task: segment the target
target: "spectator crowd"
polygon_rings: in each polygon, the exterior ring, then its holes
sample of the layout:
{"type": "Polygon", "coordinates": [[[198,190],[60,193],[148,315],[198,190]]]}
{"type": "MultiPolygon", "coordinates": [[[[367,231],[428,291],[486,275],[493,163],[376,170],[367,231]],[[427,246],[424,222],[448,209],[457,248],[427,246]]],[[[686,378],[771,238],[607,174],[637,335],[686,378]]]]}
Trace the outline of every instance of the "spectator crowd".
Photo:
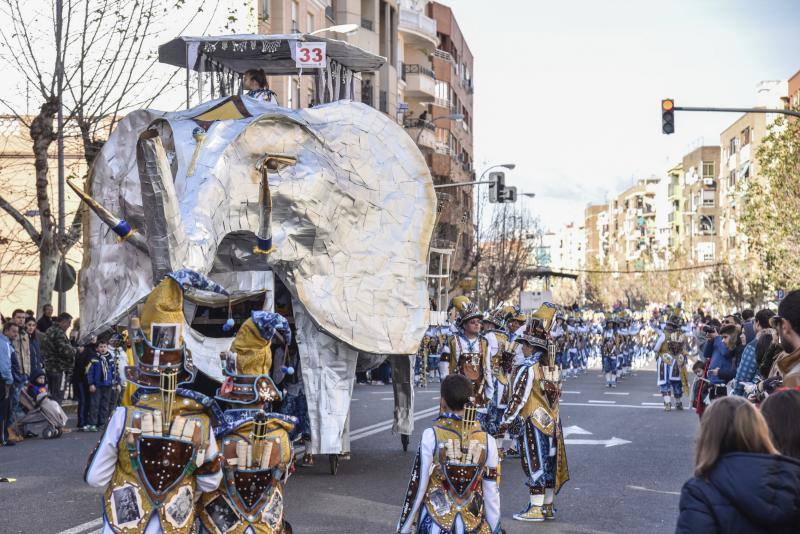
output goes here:
{"type": "Polygon", "coordinates": [[[126,362],[125,353],[109,345],[109,339],[92,339],[89,343],[79,344],[79,324],[68,312],[53,316],[53,306],[45,304],[38,319],[32,310],[15,309],[9,318],[1,316],[2,328],[0,340],[0,446],[12,446],[28,437],[56,438],[64,432],[67,419],[62,406],[70,401],[77,405],[77,429],[81,431],[99,431],[119,402],[122,389],[121,371],[126,362]]]}
{"type": "Polygon", "coordinates": [[[700,417],[700,429],[696,445],[694,477],[687,481],[681,492],[676,533],[800,533],[800,379],[800,289],[789,293],[780,301],[777,312],[765,308],[756,312],[746,310],[717,319],[698,312],[695,318],[695,339],[700,359],[692,366],[696,377],[692,393],[693,406],[700,417]]]}

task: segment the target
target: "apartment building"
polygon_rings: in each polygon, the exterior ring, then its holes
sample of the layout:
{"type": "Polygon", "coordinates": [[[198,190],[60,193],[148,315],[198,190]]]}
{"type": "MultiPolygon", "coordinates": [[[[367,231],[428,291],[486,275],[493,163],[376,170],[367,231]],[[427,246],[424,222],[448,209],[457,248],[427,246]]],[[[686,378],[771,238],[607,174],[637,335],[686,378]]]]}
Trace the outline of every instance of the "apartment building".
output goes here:
{"type": "Polygon", "coordinates": [[[719,225],[720,221],[720,200],[717,174],[720,166],[720,146],[701,146],[691,151],[682,158],[681,173],[680,210],[675,214],[681,218],[680,225],[681,230],[680,239],[673,248],[678,248],[685,252],[689,261],[694,264],[709,263],[717,260],[720,247],[719,225]]]}
{"type": "MultiPolygon", "coordinates": [[[[427,17],[435,21],[438,44],[432,55],[434,82],[434,94],[423,111],[428,129],[433,127],[434,138],[432,147],[420,141],[420,147],[427,160],[435,183],[450,183],[471,181],[474,175],[473,164],[473,56],[451,9],[436,2],[429,2],[426,7],[427,17]],[[463,118],[457,121],[452,118],[456,114],[463,118]]],[[[463,269],[474,246],[473,208],[474,202],[474,187],[455,187],[438,194],[440,211],[434,238],[440,247],[454,249],[454,269],[458,271],[463,269]]],[[[414,80],[407,79],[406,93],[414,80]]],[[[420,57],[413,51],[408,57],[420,57]]]]}
{"type": "Polygon", "coordinates": [[[790,108],[796,110],[800,110],[800,70],[787,80],[787,103],[790,108]]]}
{"type": "Polygon", "coordinates": [[[590,204],[585,208],[584,217],[584,228],[585,242],[584,251],[585,255],[584,260],[584,265],[602,265],[606,258],[608,252],[609,242],[609,227],[608,220],[609,204],[590,204]]]}
{"type": "MultiPolygon", "coordinates": [[[[721,153],[719,180],[719,197],[720,215],[719,228],[721,252],[720,259],[735,262],[743,260],[746,256],[746,239],[739,231],[738,224],[747,182],[757,178],[759,173],[757,158],[758,148],[770,125],[776,118],[775,114],[748,113],[743,115],[721,133],[720,139],[721,153]]],[[[787,82],[768,81],[760,83],[758,89],[758,107],[771,108],[782,108],[788,89],[787,82]]]]}
{"type": "Polygon", "coordinates": [[[614,270],[628,270],[641,269],[656,256],[657,232],[655,217],[656,194],[660,178],[654,177],[639,180],[616,197],[610,204],[609,214],[610,238],[608,265],[614,270]]]}

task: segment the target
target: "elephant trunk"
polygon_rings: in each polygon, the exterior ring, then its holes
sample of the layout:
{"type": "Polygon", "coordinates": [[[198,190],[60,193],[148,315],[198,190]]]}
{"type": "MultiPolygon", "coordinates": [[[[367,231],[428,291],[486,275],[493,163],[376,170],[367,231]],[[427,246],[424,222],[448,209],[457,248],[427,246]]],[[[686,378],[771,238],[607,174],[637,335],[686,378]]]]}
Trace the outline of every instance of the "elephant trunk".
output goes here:
{"type": "Polygon", "coordinates": [[[154,283],[158,283],[168,273],[182,267],[185,254],[186,238],[181,222],[181,217],[169,163],[159,135],[155,130],[147,130],[139,136],[137,147],[137,161],[141,187],[141,193],[147,241],[153,272],[154,283]]]}

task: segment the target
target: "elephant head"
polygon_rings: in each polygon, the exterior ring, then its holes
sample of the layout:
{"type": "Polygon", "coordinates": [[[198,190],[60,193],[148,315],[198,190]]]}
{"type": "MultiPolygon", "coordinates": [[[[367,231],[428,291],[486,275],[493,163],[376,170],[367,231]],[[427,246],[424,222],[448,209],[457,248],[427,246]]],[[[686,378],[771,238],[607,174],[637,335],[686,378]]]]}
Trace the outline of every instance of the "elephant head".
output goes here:
{"type": "MultiPolygon", "coordinates": [[[[302,305],[320,330],[357,351],[382,354],[410,354],[415,352],[428,324],[426,269],[427,253],[435,215],[435,195],[427,165],[410,137],[391,119],[364,104],[343,101],[303,110],[280,109],[245,97],[227,97],[176,113],[140,111],[127,116],[113,132],[92,169],[86,193],[100,207],[85,217],[84,260],[80,278],[82,333],[87,335],[105,328],[131,312],[167,272],[184,267],[207,275],[236,295],[250,296],[272,291],[272,272],[302,305]],[[103,214],[112,214],[139,233],[129,246],[116,238],[103,214]],[[265,250],[270,236],[273,251],[265,250]]],[[[197,335],[192,349],[196,364],[209,375],[219,377],[218,349],[230,340],[214,340],[197,335]]],[[[199,296],[199,302],[213,302],[213,297],[199,296]]]]}

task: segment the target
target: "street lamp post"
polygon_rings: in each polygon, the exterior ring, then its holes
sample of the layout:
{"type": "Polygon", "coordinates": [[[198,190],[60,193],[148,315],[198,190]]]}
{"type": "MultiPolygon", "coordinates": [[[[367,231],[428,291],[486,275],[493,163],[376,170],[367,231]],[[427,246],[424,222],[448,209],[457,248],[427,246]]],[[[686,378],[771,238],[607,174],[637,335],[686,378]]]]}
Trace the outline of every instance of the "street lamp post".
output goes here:
{"type": "Polygon", "coordinates": [[[436,117],[429,121],[418,119],[420,126],[419,131],[415,139],[415,142],[418,146],[421,135],[424,128],[423,124],[428,124],[433,125],[436,121],[441,120],[451,120],[460,121],[464,119],[464,115],[459,113],[436,117]]]}
{"type": "Polygon", "coordinates": [[[351,24],[336,25],[316,30],[309,33],[308,35],[312,36],[324,32],[329,32],[343,34],[349,34],[353,33],[359,29],[359,25],[351,23],[351,24]]]}
{"type": "Polygon", "coordinates": [[[475,279],[476,284],[475,293],[476,306],[480,307],[480,281],[479,277],[481,252],[480,249],[480,230],[481,212],[480,183],[488,171],[501,167],[512,171],[515,167],[514,163],[492,165],[484,170],[477,181],[476,188],[476,210],[477,214],[476,231],[476,256],[475,279]]]}

